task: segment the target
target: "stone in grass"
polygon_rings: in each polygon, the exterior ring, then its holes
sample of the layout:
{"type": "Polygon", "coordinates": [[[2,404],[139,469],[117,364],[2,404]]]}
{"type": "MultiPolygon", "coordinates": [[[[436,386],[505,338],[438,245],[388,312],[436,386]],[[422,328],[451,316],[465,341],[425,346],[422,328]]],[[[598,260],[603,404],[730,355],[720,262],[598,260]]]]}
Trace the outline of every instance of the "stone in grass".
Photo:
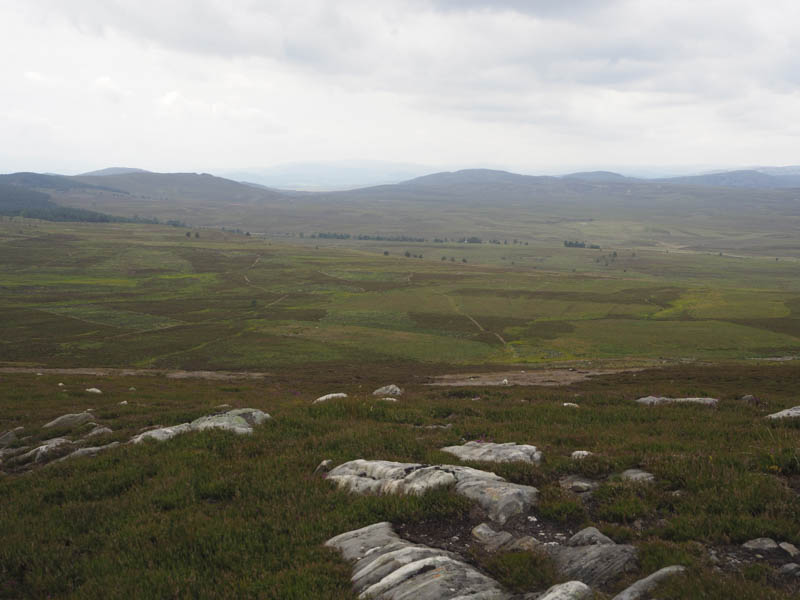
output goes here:
{"type": "Polygon", "coordinates": [[[81,413],[63,415],[42,426],[45,428],[59,428],[72,429],[89,422],[95,418],[90,412],[86,411],[81,413]]]}
{"type": "Polygon", "coordinates": [[[603,534],[595,527],[587,527],[574,534],[567,542],[567,546],[573,546],[604,545],[608,544],[613,545],[615,542],[603,534]]]}
{"type": "Polygon", "coordinates": [[[471,441],[459,446],[452,446],[441,448],[441,451],[452,454],[465,461],[496,462],[500,463],[513,462],[525,462],[537,465],[542,461],[542,453],[533,445],[519,445],[515,443],[498,443],[471,441]]]}
{"type": "Polygon", "coordinates": [[[396,403],[397,401],[397,399],[392,397],[381,397],[383,398],[379,398],[378,401],[396,403]]]}
{"type": "Polygon", "coordinates": [[[553,586],[547,590],[540,596],[536,596],[536,600],[591,600],[593,593],[590,587],[581,581],[569,581],[564,583],[558,584],[553,586]]]}
{"type": "Polygon", "coordinates": [[[5,448],[17,441],[17,436],[14,430],[10,430],[0,435],[0,448],[5,448]]]}
{"type": "Polygon", "coordinates": [[[16,466],[30,463],[41,464],[48,462],[72,452],[76,446],[71,440],[64,438],[54,438],[29,451],[16,457],[11,461],[16,466]]]}
{"type": "Polygon", "coordinates": [[[778,550],[779,546],[773,539],[764,537],[762,538],[752,539],[742,544],[743,548],[754,551],[767,551],[778,550]]]}
{"type": "Polygon", "coordinates": [[[504,531],[499,532],[492,529],[488,523],[482,523],[472,529],[471,533],[473,538],[488,552],[495,552],[512,542],[513,538],[511,533],[504,531]]]}
{"type": "Polygon", "coordinates": [[[600,483],[579,475],[568,475],[559,479],[559,484],[562,489],[578,494],[583,494],[592,492],[599,487],[600,483]]]}
{"type": "Polygon", "coordinates": [[[330,400],[335,399],[347,398],[349,396],[345,393],[330,393],[317,398],[311,404],[316,404],[326,402],[330,400]]]}
{"type": "Polygon", "coordinates": [[[232,410],[218,415],[201,417],[190,423],[185,423],[169,427],[163,427],[147,431],[131,438],[130,442],[136,444],[149,439],[157,441],[165,441],[177,435],[191,431],[200,431],[210,429],[221,429],[243,435],[252,433],[253,427],[271,419],[270,415],[257,409],[246,408],[232,410]]]}
{"type": "Polygon", "coordinates": [[[627,469],[621,473],[621,478],[625,481],[640,483],[651,483],[655,481],[655,477],[652,473],[639,469],[627,469]]]}
{"type": "Polygon", "coordinates": [[[589,451],[583,450],[577,450],[572,452],[571,457],[574,460],[581,460],[593,455],[593,453],[589,451]]]}
{"type": "Polygon", "coordinates": [[[95,387],[91,387],[93,388],[88,388],[84,390],[88,393],[97,394],[102,394],[102,391],[99,389],[95,387]]]}
{"type": "Polygon", "coordinates": [[[648,396],[637,399],[636,402],[643,405],[654,406],[665,404],[678,404],[682,403],[699,404],[709,406],[715,406],[718,404],[719,400],[715,398],[703,397],[695,397],[677,398],[653,396],[648,396]]]}
{"type": "Polygon", "coordinates": [[[575,408],[579,408],[579,406],[577,403],[569,402],[565,402],[561,404],[564,407],[575,408]]]}
{"type": "Polygon", "coordinates": [[[82,448],[74,451],[69,454],[58,459],[59,462],[69,459],[84,457],[92,457],[102,452],[119,446],[119,442],[113,442],[102,446],[82,448]]]}
{"type": "Polygon", "coordinates": [[[374,396],[399,396],[403,394],[403,390],[394,384],[390,384],[376,389],[373,393],[374,396]]]}
{"type": "Polygon", "coordinates": [[[341,488],[360,494],[411,494],[420,495],[431,489],[455,484],[455,492],[478,503],[488,514],[492,521],[502,524],[510,517],[527,512],[537,501],[538,490],[534,487],[511,483],[493,473],[461,466],[447,465],[427,465],[386,461],[370,461],[359,459],[339,465],[330,472],[327,478],[341,488]]]}
{"type": "Polygon", "coordinates": [[[674,565],[663,568],[636,582],[615,596],[612,600],[642,600],[650,597],[650,592],[663,581],[686,571],[685,566],[674,565]]]}
{"type": "Polygon", "coordinates": [[[325,459],[319,463],[319,465],[315,468],[313,472],[314,474],[327,473],[330,469],[333,462],[331,459],[325,459]]]}
{"type": "Polygon", "coordinates": [[[189,423],[185,423],[168,427],[162,427],[143,432],[131,438],[130,443],[136,444],[141,443],[147,440],[152,440],[162,442],[170,439],[178,435],[191,431],[191,427],[189,423]]]}
{"type": "Polygon", "coordinates": [[[476,570],[451,553],[439,549],[411,543],[397,536],[389,523],[379,523],[339,535],[327,541],[324,545],[338,550],[345,559],[354,563],[352,580],[354,590],[360,599],[385,600],[404,598],[419,600],[443,600],[459,598],[472,598],[484,600],[507,600],[512,597],[497,582],[476,570]]]}
{"type": "Polygon", "coordinates": [[[786,575],[800,577],[800,566],[796,563],[787,563],[778,569],[778,573],[781,575],[786,575]]]}
{"type": "Polygon", "coordinates": [[[800,406],[797,406],[787,409],[769,415],[765,418],[773,419],[796,418],[800,418],[800,406]]]}
{"type": "Polygon", "coordinates": [[[778,544],[781,549],[788,553],[790,557],[794,557],[800,554],[800,550],[794,545],[788,542],[782,542],[778,544]]]}

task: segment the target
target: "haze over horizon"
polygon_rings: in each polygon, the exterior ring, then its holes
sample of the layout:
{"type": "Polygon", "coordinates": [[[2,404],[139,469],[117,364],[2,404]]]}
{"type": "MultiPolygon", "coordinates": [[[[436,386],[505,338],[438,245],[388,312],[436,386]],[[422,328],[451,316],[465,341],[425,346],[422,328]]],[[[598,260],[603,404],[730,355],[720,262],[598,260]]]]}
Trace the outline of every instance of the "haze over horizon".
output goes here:
{"type": "Polygon", "coordinates": [[[745,166],[797,164],[800,135],[800,44],[795,33],[800,6],[783,0],[763,6],[750,2],[590,2],[412,0],[379,4],[348,0],[338,3],[277,1],[265,3],[178,0],[170,2],[11,0],[0,7],[6,55],[15,58],[0,65],[3,83],[0,98],[0,173],[24,170],[72,174],[118,165],[163,172],[202,171],[221,173],[297,163],[373,160],[418,165],[428,171],[474,167],[499,168],[527,174],[562,174],[570,171],[604,169],[631,174],[666,175],[745,166]]]}

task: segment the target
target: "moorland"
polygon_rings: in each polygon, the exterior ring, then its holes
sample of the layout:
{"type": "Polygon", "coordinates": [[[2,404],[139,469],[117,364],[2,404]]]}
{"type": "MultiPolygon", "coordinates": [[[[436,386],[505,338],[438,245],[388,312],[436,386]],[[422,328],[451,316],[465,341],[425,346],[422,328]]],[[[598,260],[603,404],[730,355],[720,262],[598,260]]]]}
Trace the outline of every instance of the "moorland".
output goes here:
{"type": "Polygon", "coordinates": [[[615,541],[637,547],[638,568],[595,590],[601,599],[665,565],[685,565],[687,573],[660,584],[658,598],[797,598],[798,579],[780,572],[789,556],[743,552],[741,543],[760,536],[800,545],[800,464],[797,421],[764,419],[766,415],[798,404],[800,333],[800,247],[796,237],[800,206],[795,189],[746,189],[631,181],[521,180],[503,174],[469,173],[359,191],[311,194],[267,190],[200,175],[164,176],[130,173],[65,182],[34,178],[34,190],[60,205],[129,221],[66,222],[0,216],[0,432],[25,427],[10,448],[32,447],[56,434],[77,442],[88,430],[47,430],[42,425],[66,413],[91,410],[106,431],[92,445],[126,441],[146,427],[175,425],[230,407],[257,407],[273,417],[246,437],[215,430],[186,434],[162,443],[122,444],[101,454],[22,469],[0,464],[0,597],[200,597],[353,598],[350,564],[322,544],[334,535],[385,520],[411,540],[449,549],[517,594],[538,592],[563,579],[541,553],[486,553],[470,541],[470,531],[487,516],[448,487],[416,496],[359,496],[337,488],[313,470],[325,458],[336,464],[359,458],[438,464],[459,462],[439,449],[472,440],[535,444],[546,457],[537,465],[463,463],[539,489],[536,532],[526,521],[506,525],[549,540],[592,524],[615,541]],[[718,397],[719,405],[640,406],[633,400],[650,395],[718,397]],[[580,497],[559,484],[565,475],[587,476],[600,484],[590,498],[580,497]],[[525,370],[552,374],[552,381],[503,385],[502,379],[525,370]],[[656,478],[647,487],[620,480],[620,471],[644,468],[656,478]],[[371,391],[392,382],[405,390],[396,402],[383,402],[371,391]],[[462,376],[459,386],[430,386],[447,373],[462,376]],[[606,373],[578,380],[558,375],[590,370],[606,373]],[[349,396],[312,405],[313,399],[335,391],[349,396]],[[577,449],[595,453],[579,463],[569,457],[577,449]]]}

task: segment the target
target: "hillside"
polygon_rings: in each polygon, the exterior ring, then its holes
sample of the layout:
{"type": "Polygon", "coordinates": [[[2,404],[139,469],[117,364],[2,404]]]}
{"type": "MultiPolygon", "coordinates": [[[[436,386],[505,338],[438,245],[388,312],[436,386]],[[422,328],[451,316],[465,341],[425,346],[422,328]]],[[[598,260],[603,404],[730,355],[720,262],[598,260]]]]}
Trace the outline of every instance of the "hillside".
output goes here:
{"type": "Polygon", "coordinates": [[[18,186],[0,183],[0,215],[15,217],[18,216],[53,221],[109,222],[122,220],[120,218],[89,210],[62,206],[51,201],[47,194],[18,186]]]}
{"type": "Polygon", "coordinates": [[[665,183],[674,184],[757,189],[800,188],[800,175],[795,173],[779,174],[770,174],[757,170],[739,170],[717,173],[691,176],[667,178],[656,180],[665,183]]]}
{"type": "Polygon", "coordinates": [[[111,167],[102,169],[84,173],[80,176],[103,176],[118,175],[136,173],[147,173],[148,171],[138,168],[116,167],[111,167]]]}

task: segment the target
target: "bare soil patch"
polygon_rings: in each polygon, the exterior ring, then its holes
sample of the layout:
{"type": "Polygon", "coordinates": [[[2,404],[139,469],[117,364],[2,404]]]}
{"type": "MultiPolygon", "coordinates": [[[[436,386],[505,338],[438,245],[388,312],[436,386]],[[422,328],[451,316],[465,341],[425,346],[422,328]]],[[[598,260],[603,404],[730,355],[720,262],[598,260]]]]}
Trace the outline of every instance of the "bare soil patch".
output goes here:
{"type": "Polygon", "coordinates": [[[222,381],[236,380],[240,379],[253,380],[262,379],[270,375],[265,372],[243,372],[221,371],[209,371],[205,370],[199,371],[148,369],[96,368],[44,368],[22,367],[0,367],[0,373],[23,373],[55,375],[79,375],[102,376],[161,376],[171,379],[188,379],[193,378],[222,381]]]}
{"type": "Polygon", "coordinates": [[[568,369],[553,369],[508,371],[487,373],[468,373],[448,374],[434,377],[427,385],[438,386],[500,386],[523,385],[552,386],[564,386],[585,381],[593,377],[630,372],[641,372],[645,368],[591,369],[566,368],[568,369]]]}

